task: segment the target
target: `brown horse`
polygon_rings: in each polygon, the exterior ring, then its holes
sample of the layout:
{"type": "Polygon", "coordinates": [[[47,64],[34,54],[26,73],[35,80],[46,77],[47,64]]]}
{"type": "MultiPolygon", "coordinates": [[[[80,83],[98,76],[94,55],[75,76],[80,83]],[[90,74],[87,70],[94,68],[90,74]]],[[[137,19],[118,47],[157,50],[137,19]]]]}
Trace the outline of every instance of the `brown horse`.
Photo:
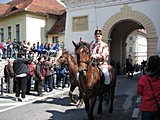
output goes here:
{"type": "MultiPolygon", "coordinates": [[[[59,65],[66,65],[69,71],[69,77],[71,85],[70,88],[69,95],[71,99],[72,102],[77,103],[78,101],[78,99],[73,96],[73,92],[75,89],[75,88],[79,86],[79,83],[77,79],[78,67],[77,61],[76,58],[67,51],[65,53],[64,51],[57,61],[61,64],[59,65]]],[[[83,100],[81,96],[81,94],[79,94],[79,102],[77,106],[78,107],[79,107],[83,104],[83,100]]]]}
{"type": "MultiPolygon", "coordinates": [[[[79,74],[80,88],[85,104],[85,109],[88,114],[88,118],[89,120],[93,120],[94,119],[93,115],[93,111],[95,104],[97,95],[98,97],[99,95],[99,103],[98,110],[97,114],[102,113],[102,107],[104,88],[104,79],[105,79],[103,74],[99,68],[93,64],[93,62],[90,58],[90,49],[89,49],[92,43],[88,44],[88,43],[81,42],[78,44],[77,44],[73,41],[72,40],[74,47],[75,45],[75,52],[77,56],[78,60],[79,74]]],[[[114,69],[112,66],[108,65],[110,78],[111,80],[109,87],[108,94],[109,92],[110,104],[109,113],[112,114],[113,108],[114,95],[115,91],[116,81],[116,74],[114,69]]]]}

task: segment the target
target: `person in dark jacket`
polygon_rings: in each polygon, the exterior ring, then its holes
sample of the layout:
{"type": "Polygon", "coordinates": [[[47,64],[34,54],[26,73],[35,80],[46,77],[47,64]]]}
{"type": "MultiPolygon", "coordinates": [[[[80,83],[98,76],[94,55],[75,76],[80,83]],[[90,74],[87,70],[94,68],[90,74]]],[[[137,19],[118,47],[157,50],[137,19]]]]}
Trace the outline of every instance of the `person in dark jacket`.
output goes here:
{"type": "Polygon", "coordinates": [[[34,71],[35,77],[35,84],[37,92],[38,93],[37,96],[43,96],[42,91],[42,87],[45,74],[45,69],[44,71],[43,65],[44,57],[41,57],[41,55],[38,59],[38,63],[36,65],[34,69],[36,70],[34,70],[35,72],[34,71]]]}
{"type": "Polygon", "coordinates": [[[16,82],[16,101],[20,100],[19,95],[20,97],[20,89],[22,94],[21,93],[22,100],[21,98],[22,103],[24,101],[26,101],[25,96],[26,89],[27,85],[27,75],[30,71],[29,66],[31,59],[26,59],[25,57],[25,53],[23,51],[19,51],[18,55],[18,59],[16,59],[13,63],[13,68],[15,72],[16,82]]]}
{"type": "Polygon", "coordinates": [[[45,65],[44,63],[46,73],[45,80],[44,89],[46,92],[52,92],[53,88],[53,81],[52,72],[53,68],[52,67],[51,58],[50,57],[45,61],[45,65]],[[49,87],[49,91],[48,90],[49,87]]]}
{"type": "Polygon", "coordinates": [[[9,58],[8,63],[9,64],[5,65],[4,70],[5,80],[7,83],[7,92],[9,93],[13,93],[13,85],[14,87],[13,83],[14,84],[13,80],[14,74],[13,65],[12,67],[12,62],[9,58]]]}

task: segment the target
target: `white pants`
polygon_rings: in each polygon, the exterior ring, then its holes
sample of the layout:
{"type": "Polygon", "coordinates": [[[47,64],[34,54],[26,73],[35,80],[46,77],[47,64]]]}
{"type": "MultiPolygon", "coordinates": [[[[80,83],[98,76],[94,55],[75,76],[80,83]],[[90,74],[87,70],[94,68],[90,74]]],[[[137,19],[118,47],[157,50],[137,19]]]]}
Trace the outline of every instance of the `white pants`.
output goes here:
{"type": "Polygon", "coordinates": [[[107,67],[104,67],[99,69],[103,70],[102,71],[105,77],[105,84],[108,84],[106,85],[110,84],[110,79],[109,72],[107,67]]]}

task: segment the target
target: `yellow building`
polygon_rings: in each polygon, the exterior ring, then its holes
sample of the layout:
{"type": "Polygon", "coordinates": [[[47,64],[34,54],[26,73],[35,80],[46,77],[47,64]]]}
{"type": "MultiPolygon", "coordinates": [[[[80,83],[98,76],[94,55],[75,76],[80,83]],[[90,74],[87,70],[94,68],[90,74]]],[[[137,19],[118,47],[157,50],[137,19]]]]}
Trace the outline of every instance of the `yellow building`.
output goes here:
{"type": "MultiPolygon", "coordinates": [[[[55,29],[54,26],[58,23],[65,12],[65,7],[56,0],[12,0],[12,1],[6,4],[0,4],[0,14],[0,43],[3,39],[7,40],[8,38],[12,40],[12,42],[14,38],[18,40],[18,41],[22,41],[31,42],[32,46],[32,43],[43,42],[43,43],[47,42],[51,43],[57,41],[54,41],[54,38],[58,37],[62,42],[64,38],[64,31],[53,30],[51,29],[55,29]]],[[[65,29],[64,27],[63,30],[65,29]]]]}

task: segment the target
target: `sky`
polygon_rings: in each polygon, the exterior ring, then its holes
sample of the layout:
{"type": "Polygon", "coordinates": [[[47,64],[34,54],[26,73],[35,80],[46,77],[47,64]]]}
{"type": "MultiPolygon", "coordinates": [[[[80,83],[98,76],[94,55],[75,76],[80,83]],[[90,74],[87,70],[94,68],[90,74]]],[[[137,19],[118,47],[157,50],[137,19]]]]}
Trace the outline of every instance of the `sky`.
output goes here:
{"type": "Polygon", "coordinates": [[[0,0],[0,3],[6,3],[12,0],[0,0]]]}

